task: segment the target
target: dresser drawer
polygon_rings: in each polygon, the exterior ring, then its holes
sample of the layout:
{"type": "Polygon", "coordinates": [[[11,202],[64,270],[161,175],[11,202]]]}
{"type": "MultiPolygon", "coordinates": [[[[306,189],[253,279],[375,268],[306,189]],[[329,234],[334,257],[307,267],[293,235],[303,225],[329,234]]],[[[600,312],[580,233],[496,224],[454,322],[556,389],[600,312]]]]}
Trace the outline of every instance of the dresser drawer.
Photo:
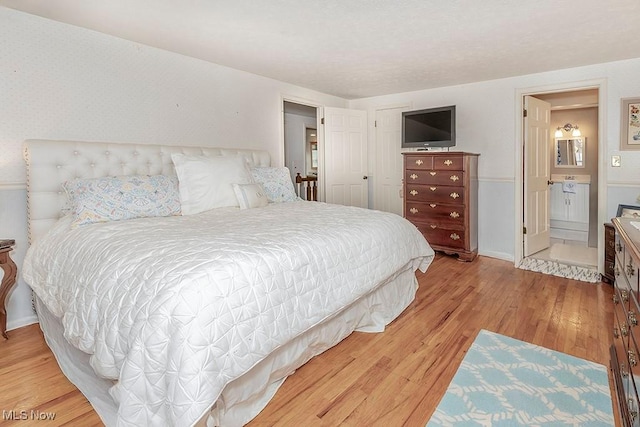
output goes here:
{"type": "Polygon", "coordinates": [[[464,187],[454,186],[431,185],[407,184],[405,197],[406,199],[406,203],[417,202],[450,203],[451,204],[463,204],[465,191],[464,187]]]}
{"type": "Polygon", "coordinates": [[[454,230],[440,226],[436,224],[418,223],[414,223],[419,230],[425,237],[429,243],[434,246],[439,246],[460,249],[464,249],[465,245],[465,230],[454,230]]]}
{"type": "Polygon", "coordinates": [[[433,170],[433,164],[434,156],[426,154],[421,154],[419,155],[407,155],[405,158],[405,169],[422,170],[433,170]]]}
{"type": "Polygon", "coordinates": [[[405,217],[412,222],[419,222],[431,224],[435,224],[442,227],[460,230],[464,229],[465,221],[465,214],[463,206],[458,205],[435,203],[407,202],[405,217]]]}
{"type": "Polygon", "coordinates": [[[621,272],[625,277],[632,291],[637,294],[639,281],[638,276],[638,263],[632,256],[632,251],[625,251],[623,264],[619,265],[621,272]]]}
{"type": "Polygon", "coordinates": [[[630,370],[627,357],[627,351],[629,340],[629,331],[628,326],[624,318],[619,317],[619,312],[617,309],[614,314],[613,344],[616,350],[616,358],[620,371],[626,375],[621,376],[625,383],[622,387],[626,390],[628,390],[628,374],[630,370]]]}
{"type": "Polygon", "coordinates": [[[464,181],[464,173],[460,171],[432,171],[410,170],[409,169],[405,171],[405,181],[408,185],[413,184],[436,185],[451,185],[460,186],[464,181]]]}
{"type": "Polygon", "coordinates": [[[405,157],[405,169],[428,170],[451,171],[460,171],[464,170],[464,158],[462,154],[442,155],[419,154],[415,155],[412,154],[405,157]]]}
{"type": "Polygon", "coordinates": [[[605,240],[609,242],[613,242],[610,246],[613,250],[613,248],[615,241],[615,230],[612,225],[608,224],[605,228],[605,240]]]}
{"type": "Polygon", "coordinates": [[[449,156],[441,156],[434,158],[433,163],[433,170],[448,170],[452,171],[459,170],[464,170],[464,160],[462,155],[453,155],[449,156]]]}
{"type": "Polygon", "coordinates": [[[604,266],[605,274],[611,277],[614,277],[615,265],[615,261],[616,260],[607,258],[606,260],[605,258],[604,266]]]}

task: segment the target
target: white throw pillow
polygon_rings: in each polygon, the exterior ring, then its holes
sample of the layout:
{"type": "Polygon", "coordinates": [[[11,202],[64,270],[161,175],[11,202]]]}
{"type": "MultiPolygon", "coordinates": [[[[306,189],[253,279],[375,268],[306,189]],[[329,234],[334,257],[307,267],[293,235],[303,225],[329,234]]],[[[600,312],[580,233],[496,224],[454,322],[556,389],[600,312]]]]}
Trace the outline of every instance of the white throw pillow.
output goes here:
{"type": "Polygon", "coordinates": [[[239,206],[232,184],[244,184],[253,182],[245,159],[240,156],[217,156],[213,157],[197,156],[192,156],[174,152],[171,157],[178,177],[182,214],[187,215],[195,214],[215,208],[233,206],[239,206]]]}
{"type": "Polygon", "coordinates": [[[232,184],[240,207],[240,209],[248,209],[267,206],[268,204],[268,200],[264,190],[261,184],[252,184],[232,184]]]}

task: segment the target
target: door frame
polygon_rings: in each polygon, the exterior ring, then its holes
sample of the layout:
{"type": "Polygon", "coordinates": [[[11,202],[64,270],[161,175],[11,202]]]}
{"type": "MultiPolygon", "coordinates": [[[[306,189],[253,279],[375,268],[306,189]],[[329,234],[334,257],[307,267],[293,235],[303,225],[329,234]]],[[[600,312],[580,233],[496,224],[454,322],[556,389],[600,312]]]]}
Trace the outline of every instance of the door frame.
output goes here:
{"type": "Polygon", "coordinates": [[[324,105],[319,101],[312,100],[299,97],[281,94],[280,99],[280,119],[279,123],[280,129],[280,138],[279,163],[284,166],[285,162],[285,147],[284,102],[288,102],[316,108],[316,124],[318,148],[318,166],[317,197],[318,201],[324,201],[324,131],[320,119],[324,117],[324,105]]]}
{"type": "Polygon", "coordinates": [[[607,200],[608,142],[606,138],[607,96],[606,79],[595,79],[585,81],[551,85],[517,89],[516,94],[515,153],[515,184],[514,188],[515,194],[515,219],[514,264],[517,268],[523,260],[523,246],[524,236],[523,231],[524,193],[524,145],[523,124],[524,96],[534,96],[538,94],[593,89],[598,89],[598,201],[597,205],[598,237],[597,251],[598,255],[598,272],[604,273],[604,252],[600,249],[604,247],[604,223],[610,221],[607,217],[607,200]]]}

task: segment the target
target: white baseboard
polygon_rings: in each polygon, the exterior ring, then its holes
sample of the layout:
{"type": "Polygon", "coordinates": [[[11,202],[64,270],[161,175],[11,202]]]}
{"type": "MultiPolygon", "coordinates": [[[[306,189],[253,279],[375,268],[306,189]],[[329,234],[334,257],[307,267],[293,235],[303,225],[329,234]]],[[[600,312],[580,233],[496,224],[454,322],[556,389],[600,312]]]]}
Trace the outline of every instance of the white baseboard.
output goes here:
{"type": "Polygon", "coordinates": [[[512,262],[514,262],[515,259],[513,255],[505,253],[492,251],[480,251],[479,250],[478,255],[494,258],[512,262]]]}
{"type": "Polygon", "coordinates": [[[7,331],[10,331],[16,329],[33,324],[39,323],[37,315],[33,313],[33,315],[26,316],[16,320],[13,320],[7,323],[7,331]]]}

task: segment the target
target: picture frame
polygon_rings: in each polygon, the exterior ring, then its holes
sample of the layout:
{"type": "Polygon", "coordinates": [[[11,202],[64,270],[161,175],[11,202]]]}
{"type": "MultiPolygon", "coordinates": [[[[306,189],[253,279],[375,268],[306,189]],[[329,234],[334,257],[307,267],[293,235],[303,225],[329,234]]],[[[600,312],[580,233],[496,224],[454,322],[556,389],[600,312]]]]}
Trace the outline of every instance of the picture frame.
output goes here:
{"type": "Polygon", "coordinates": [[[628,205],[623,205],[619,204],[618,207],[616,217],[640,219],[640,206],[628,205]]]}
{"type": "Polygon", "coordinates": [[[621,100],[621,137],[620,150],[640,150],[640,98],[625,98],[621,100]]]}

